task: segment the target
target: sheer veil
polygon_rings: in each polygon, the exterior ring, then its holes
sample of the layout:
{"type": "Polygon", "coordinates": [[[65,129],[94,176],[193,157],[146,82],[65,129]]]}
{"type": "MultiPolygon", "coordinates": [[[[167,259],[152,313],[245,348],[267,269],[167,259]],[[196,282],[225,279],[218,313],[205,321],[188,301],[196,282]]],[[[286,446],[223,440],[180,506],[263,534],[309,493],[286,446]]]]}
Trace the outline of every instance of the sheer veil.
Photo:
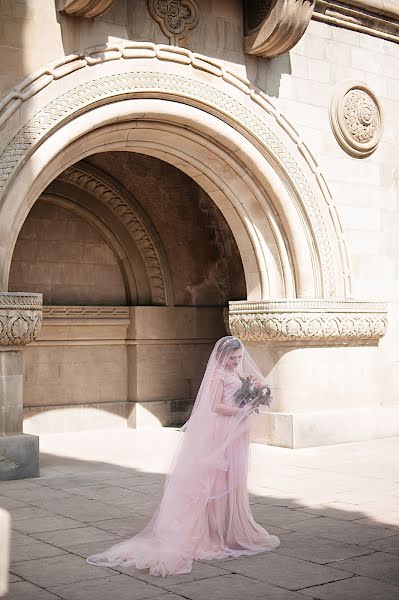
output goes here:
{"type": "MultiPolygon", "coordinates": [[[[195,548],[204,536],[206,506],[209,501],[223,498],[239,486],[243,487],[243,472],[245,477],[245,490],[248,465],[243,463],[239,468],[229,469],[231,448],[237,438],[249,431],[254,414],[251,402],[240,408],[237,404],[224,405],[222,392],[224,379],[235,370],[238,389],[242,386],[239,377],[253,376],[259,383],[266,384],[265,379],[240,340],[227,335],[216,343],[209,359],[190,417],[180,430],[182,438],[173,458],[170,469],[165,481],[163,496],[157,509],[146,527],[131,539],[117,544],[100,554],[92,556],[87,559],[91,564],[113,567],[118,564],[129,566],[135,564],[137,568],[150,568],[151,574],[185,573],[190,571],[195,548]],[[231,366],[231,354],[235,353],[234,369],[231,366]]],[[[241,460],[248,461],[246,454],[241,460]]]]}

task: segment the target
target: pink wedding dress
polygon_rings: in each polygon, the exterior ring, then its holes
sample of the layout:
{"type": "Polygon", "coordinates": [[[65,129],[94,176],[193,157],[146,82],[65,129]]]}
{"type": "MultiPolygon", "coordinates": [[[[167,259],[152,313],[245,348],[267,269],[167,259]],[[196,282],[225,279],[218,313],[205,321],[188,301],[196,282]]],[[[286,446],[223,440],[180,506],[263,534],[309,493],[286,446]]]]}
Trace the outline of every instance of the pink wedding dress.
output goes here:
{"type": "MultiPolygon", "coordinates": [[[[173,471],[166,479],[163,497],[155,513],[145,528],[135,536],[87,559],[90,564],[111,567],[121,565],[125,567],[134,565],[139,569],[149,569],[150,574],[162,576],[190,573],[193,560],[206,560],[245,556],[271,551],[280,545],[279,537],[270,534],[254,520],[250,508],[247,487],[250,427],[254,414],[247,413],[244,418],[231,416],[235,410],[234,393],[242,386],[238,373],[213,368],[212,374],[213,380],[217,374],[223,385],[223,395],[217,411],[206,409],[204,400],[182,430],[186,429],[173,471]],[[197,427],[201,422],[201,430],[197,427]]],[[[206,386],[208,396],[211,388],[206,386]]]]}

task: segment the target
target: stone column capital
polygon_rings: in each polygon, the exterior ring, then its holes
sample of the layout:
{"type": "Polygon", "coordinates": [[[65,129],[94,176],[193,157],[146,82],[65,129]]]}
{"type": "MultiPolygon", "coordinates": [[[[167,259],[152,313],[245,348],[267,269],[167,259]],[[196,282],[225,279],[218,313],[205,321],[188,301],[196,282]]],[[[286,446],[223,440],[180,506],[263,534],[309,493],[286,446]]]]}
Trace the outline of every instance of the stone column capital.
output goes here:
{"type": "Polygon", "coordinates": [[[40,330],[42,319],[42,294],[38,293],[10,292],[0,292],[0,347],[16,347],[25,345],[33,341],[40,330]]]}
{"type": "Polygon", "coordinates": [[[298,343],[339,344],[346,344],[369,341],[377,341],[386,333],[387,325],[387,306],[385,302],[342,299],[329,300],[323,299],[288,299],[269,301],[229,301],[228,322],[231,334],[244,341],[253,342],[298,343]]]}

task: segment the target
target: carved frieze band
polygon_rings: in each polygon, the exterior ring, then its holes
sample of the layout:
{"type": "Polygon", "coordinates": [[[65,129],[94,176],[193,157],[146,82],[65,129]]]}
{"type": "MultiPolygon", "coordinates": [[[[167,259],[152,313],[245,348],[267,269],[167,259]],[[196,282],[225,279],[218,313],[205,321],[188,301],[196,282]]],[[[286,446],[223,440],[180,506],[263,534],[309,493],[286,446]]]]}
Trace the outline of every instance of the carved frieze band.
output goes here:
{"type": "Polygon", "coordinates": [[[46,319],[99,319],[120,319],[124,320],[129,319],[129,306],[89,306],[85,305],[79,306],[64,305],[66,306],[56,305],[43,305],[43,318],[46,319]]]}
{"type": "MultiPolygon", "coordinates": [[[[329,238],[320,208],[309,180],[282,141],[267,124],[266,119],[262,119],[238,100],[213,86],[192,78],[166,72],[134,71],[130,73],[112,75],[94,80],[71,89],[41,109],[17,134],[9,143],[1,155],[0,176],[0,195],[32,146],[64,118],[100,99],[108,97],[113,101],[118,93],[131,94],[143,89],[173,93],[183,97],[195,98],[205,105],[215,107],[231,117],[232,121],[242,124],[273,154],[289,175],[303,202],[319,246],[321,267],[323,275],[323,292],[328,298],[335,295],[335,272],[329,238]]],[[[313,174],[315,181],[333,217],[332,224],[336,231],[337,238],[345,257],[347,252],[343,234],[330,191],[315,159],[309,149],[286,117],[267,95],[253,88],[249,80],[245,80],[227,69],[219,62],[184,49],[146,43],[135,42],[124,45],[91,49],[87,55],[71,56],[65,58],[67,72],[95,63],[122,58],[129,59],[146,57],[184,64],[188,68],[199,69],[219,78],[243,92],[246,98],[250,97],[257,106],[262,108],[293,141],[313,174]]],[[[33,92],[28,85],[21,84],[23,92],[16,97],[9,95],[0,102],[0,125],[2,107],[4,116],[12,110],[13,102],[19,103],[33,92]]],[[[345,258],[342,264],[345,288],[350,290],[348,262],[345,258]]],[[[64,75],[65,71],[58,75],[59,62],[56,67],[46,70],[53,78],[57,69],[57,77],[64,75]]],[[[37,81],[38,86],[44,87],[37,81]]]]}
{"type": "Polygon", "coordinates": [[[33,341],[40,330],[42,319],[42,294],[36,294],[4,292],[0,292],[0,345],[15,346],[25,345],[33,341]]]}
{"type": "Polygon", "coordinates": [[[361,82],[353,81],[345,81],[338,84],[332,97],[330,105],[330,120],[333,132],[340,146],[349,154],[354,157],[361,158],[368,156],[375,150],[381,138],[383,130],[383,118],[381,106],[377,97],[367,85],[361,82]]]}
{"type": "Polygon", "coordinates": [[[243,2],[244,12],[244,51],[250,54],[259,55],[268,58],[276,57],[288,51],[296,45],[305,32],[312,16],[315,0],[251,0],[243,2]]]}
{"type": "Polygon", "coordinates": [[[163,32],[169,39],[171,45],[178,45],[179,40],[185,37],[190,29],[192,29],[198,24],[198,6],[194,0],[148,0],[148,6],[150,14],[159,24],[163,32]]]}
{"type": "Polygon", "coordinates": [[[311,341],[325,343],[343,343],[353,341],[379,340],[386,332],[387,326],[387,305],[382,302],[354,301],[346,300],[339,301],[327,300],[298,300],[262,302],[230,302],[228,319],[231,333],[244,341],[291,342],[311,341]]]}
{"type": "Polygon", "coordinates": [[[153,305],[167,305],[167,299],[165,279],[160,258],[155,245],[145,225],[131,205],[117,190],[96,171],[86,170],[80,167],[72,166],[59,175],[59,179],[70,182],[92,193],[112,211],[125,226],[129,232],[139,251],[145,266],[151,289],[151,297],[153,305]]]}
{"type": "Polygon", "coordinates": [[[312,17],[312,19],[326,23],[337,27],[337,26],[397,43],[399,43],[399,7],[397,2],[375,2],[372,0],[345,0],[345,3],[338,0],[316,0],[316,4],[312,17]]]}

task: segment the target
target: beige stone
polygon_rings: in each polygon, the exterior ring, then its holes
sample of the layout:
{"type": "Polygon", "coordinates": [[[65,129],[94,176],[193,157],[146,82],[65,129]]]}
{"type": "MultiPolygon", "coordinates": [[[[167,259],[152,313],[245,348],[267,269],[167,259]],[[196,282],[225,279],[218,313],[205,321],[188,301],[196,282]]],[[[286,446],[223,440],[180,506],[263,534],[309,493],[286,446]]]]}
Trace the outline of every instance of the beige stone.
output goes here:
{"type": "Polygon", "coordinates": [[[264,439],[285,445],[349,441],[358,419],[360,436],[392,435],[389,422],[396,414],[379,410],[381,402],[397,407],[398,258],[396,153],[398,133],[397,44],[387,39],[394,24],[390,3],[353,1],[337,10],[335,25],[317,9],[302,39],[288,53],[269,61],[243,53],[242,2],[201,2],[199,23],[175,46],[162,46],[168,39],[151,17],[145,0],[136,1],[133,11],[121,3],[93,21],[56,13],[53,2],[45,0],[39,9],[34,2],[6,5],[0,68],[0,87],[6,95],[0,107],[2,128],[1,149],[12,144],[2,159],[2,186],[9,183],[0,207],[0,279],[2,289],[40,291],[51,305],[37,342],[25,350],[24,402],[26,423],[32,432],[92,427],[158,426],[169,422],[192,401],[213,342],[224,333],[222,309],[231,300],[379,300],[388,302],[388,329],[378,342],[364,344],[364,338],[316,346],[299,341],[291,347],[260,343],[252,349],[276,389],[276,403],[264,439]],[[382,138],[373,154],[360,160],[345,153],[331,131],[328,109],[335,85],[347,79],[358,80],[370,88],[380,101],[385,122],[382,138]],[[371,35],[359,30],[368,12],[384,14],[385,29],[371,35]],[[344,18],[351,9],[357,16],[357,30],[352,32],[344,18]],[[145,226],[136,236],[133,230],[141,217],[145,226]],[[334,391],[330,373],[340,374],[334,391]],[[149,364],[158,375],[149,380],[149,364]],[[83,304],[81,314],[69,312],[83,304]]]}

